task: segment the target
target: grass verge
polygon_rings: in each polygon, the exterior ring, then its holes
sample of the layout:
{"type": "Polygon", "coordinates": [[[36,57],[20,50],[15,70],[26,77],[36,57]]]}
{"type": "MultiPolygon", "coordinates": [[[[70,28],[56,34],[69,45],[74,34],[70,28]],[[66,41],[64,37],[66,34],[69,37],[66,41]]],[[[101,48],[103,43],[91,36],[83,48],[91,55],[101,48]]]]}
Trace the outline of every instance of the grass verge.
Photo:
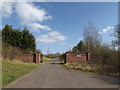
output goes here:
{"type": "Polygon", "coordinates": [[[2,60],[2,85],[3,87],[7,85],[13,81],[26,74],[40,65],[37,64],[29,63],[17,62],[5,60],[2,60]]]}
{"type": "Polygon", "coordinates": [[[107,76],[118,77],[116,78],[120,77],[120,74],[118,73],[110,73],[106,72],[101,68],[102,66],[94,64],[89,64],[85,62],[82,62],[78,63],[74,63],[64,64],[63,66],[68,69],[70,70],[83,72],[92,74],[103,75],[107,76]]]}

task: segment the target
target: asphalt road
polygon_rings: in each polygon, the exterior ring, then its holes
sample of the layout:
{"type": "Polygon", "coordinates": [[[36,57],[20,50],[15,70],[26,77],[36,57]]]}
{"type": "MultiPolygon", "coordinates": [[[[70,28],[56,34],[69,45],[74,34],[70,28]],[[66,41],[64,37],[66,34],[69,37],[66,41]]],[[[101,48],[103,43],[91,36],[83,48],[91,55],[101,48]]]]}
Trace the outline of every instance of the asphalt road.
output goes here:
{"type": "Polygon", "coordinates": [[[118,86],[118,80],[115,78],[106,76],[102,76],[96,75],[80,72],[72,71],[67,69],[60,65],[59,61],[57,59],[53,61],[51,61],[39,67],[28,74],[20,78],[12,83],[5,88],[117,88],[118,86]]]}

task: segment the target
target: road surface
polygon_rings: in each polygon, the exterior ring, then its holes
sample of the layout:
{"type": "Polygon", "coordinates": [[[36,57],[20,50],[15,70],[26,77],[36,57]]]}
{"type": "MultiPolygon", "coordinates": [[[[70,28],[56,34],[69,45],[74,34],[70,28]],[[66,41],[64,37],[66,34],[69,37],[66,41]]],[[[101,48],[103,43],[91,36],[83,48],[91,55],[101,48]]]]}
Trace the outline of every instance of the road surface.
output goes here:
{"type": "Polygon", "coordinates": [[[51,61],[41,66],[39,66],[39,67],[28,74],[20,78],[7,86],[6,88],[117,88],[118,86],[118,80],[115,78],[110,77],[106,76],[102,76],[90,74],[85,73],[81,72],[72,71],[67,69],[60,65],[59,60],[55,59],[57,60],[51,61]]]}

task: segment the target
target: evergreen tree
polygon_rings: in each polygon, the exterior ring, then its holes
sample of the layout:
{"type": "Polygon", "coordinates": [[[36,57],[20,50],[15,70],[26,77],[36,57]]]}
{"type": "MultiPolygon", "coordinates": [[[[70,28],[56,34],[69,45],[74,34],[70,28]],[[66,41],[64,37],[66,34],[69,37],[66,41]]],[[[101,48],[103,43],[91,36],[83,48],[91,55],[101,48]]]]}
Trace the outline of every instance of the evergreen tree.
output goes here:
{"type": "Polygon", "coordinates": [[[26,27],[22,30],[20,28],[16,29],[13,29],[12,26],[7,24],[7,26],[6,24],[2,31],[2,37],[3,41],[9,44],[14,47],[17,47],[21,49],[26,52],[26,51],[31,52],[35,52],[36,48],[36,44],[34,35],[32,35],[26,27]]]}
{"type": "Polygon", "coordinates": [[[84,44],[82,40],[74,47],[73,46],[72,52],[75,53],[82,53],[83,51],[84,44]]]}

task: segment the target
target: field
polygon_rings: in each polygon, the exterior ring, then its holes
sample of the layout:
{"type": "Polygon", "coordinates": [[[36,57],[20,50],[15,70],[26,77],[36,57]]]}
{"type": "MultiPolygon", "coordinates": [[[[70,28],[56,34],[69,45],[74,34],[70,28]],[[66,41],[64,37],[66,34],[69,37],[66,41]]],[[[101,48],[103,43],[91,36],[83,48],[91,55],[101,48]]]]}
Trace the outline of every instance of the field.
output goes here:
{"type": "Polygon", "coordinates": [[[2,62],[2,85],[3,87],[13,81],[26,74],[32,70],[39,66],[40,65],[29,63],[16,62],[5,60],[4,60],[2,62]]]}
{"type": "Polygon", "coordinates": [[[43,63],[45,63],[49,61],[54,60],[54,58],[48,58],[44,56],[43,55],[43,60],[42,58],[43,63]]]}

